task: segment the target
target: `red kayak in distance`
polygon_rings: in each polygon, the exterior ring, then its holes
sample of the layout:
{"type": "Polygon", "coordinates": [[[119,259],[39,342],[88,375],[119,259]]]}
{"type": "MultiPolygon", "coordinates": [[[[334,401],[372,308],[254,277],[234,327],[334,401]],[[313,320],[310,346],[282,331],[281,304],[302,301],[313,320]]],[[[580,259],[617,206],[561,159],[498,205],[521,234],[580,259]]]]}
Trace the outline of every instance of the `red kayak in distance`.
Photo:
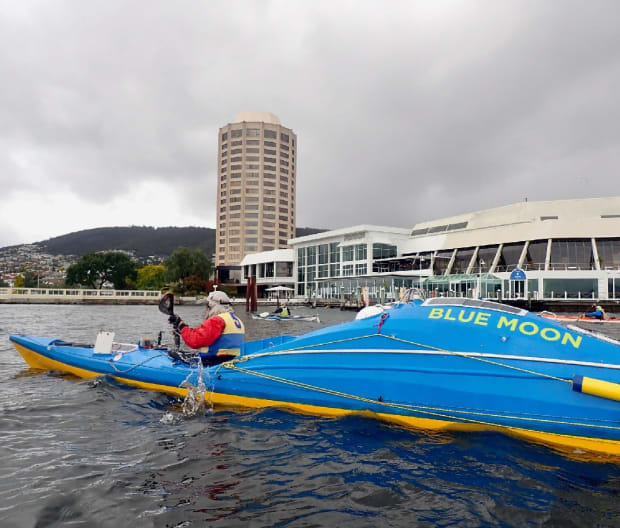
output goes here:
{"type": "Polygon", "coordinates": [[[601,319],[592,317],[588,317],[584,315],[559,315],[552,312],[544,311],[539,313],[540,316],[551,319],[561,322],[574,322],[597,323],[620,323],[620,319],[612,316],[608,316],[604,319],[601,319]]]}

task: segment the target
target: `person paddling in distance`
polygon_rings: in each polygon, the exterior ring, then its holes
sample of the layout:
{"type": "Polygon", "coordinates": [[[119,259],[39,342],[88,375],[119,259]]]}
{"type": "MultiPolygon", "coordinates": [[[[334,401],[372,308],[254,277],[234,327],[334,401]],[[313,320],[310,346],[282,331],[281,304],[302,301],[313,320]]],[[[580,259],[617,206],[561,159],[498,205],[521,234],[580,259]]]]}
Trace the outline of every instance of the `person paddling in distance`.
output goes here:
{"type": "Polygon", "coordinates": [[[215,291],[208,294],[206,306],[206,316],[201,326],[194,328],[189,327],[177,314],[170,315],[169,321],[180,334],[184,342],[192,349],[197,349],[203,364],[212,365],[229,360],[240,355],[245,333],[244,323],[235,314],[228,296],[223,291],[215,291]]]}
{"type": "Polygon", "coordinates": [[[593,318],[597,319],[604,320],[607,318],[604,309],[599,305],[593,305],[591,309],[592,311],[583,315],[588,318],[593,318]]]}
{"type": "Polygon", "coordinates": [[[272,313],[281,317],[289,317],[291,314],[290,310],[289,310],[287,302],[285,302],[287,301],[283,302],[282,306],[279,307],[272,313]]]}

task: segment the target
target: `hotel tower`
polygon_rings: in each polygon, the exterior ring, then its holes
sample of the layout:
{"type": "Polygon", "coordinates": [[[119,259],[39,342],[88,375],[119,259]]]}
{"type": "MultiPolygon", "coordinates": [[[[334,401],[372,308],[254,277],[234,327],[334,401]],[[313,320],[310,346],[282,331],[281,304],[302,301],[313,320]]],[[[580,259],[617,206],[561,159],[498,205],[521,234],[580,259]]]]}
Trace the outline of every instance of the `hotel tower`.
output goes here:
{"type": "Polygon", "coordinates": [[[295,237],[296,152],[298,139],[292,130],[281,125],[279,118],[273,114],[264,112],[243,112],[238,114],[235,121],[219,129],[218,144],[218,163],[216,253],[215,261],[220,279],[224,281],[232,279],[244,256],[250,253],[286,248],[288,240],[295,237]]]}

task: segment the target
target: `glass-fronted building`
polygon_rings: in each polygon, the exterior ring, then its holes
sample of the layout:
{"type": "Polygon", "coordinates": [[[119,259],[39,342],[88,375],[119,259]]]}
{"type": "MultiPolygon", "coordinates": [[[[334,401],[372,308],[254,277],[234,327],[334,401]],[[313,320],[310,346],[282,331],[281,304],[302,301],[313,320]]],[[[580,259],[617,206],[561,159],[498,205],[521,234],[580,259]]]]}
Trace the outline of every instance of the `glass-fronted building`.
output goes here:
{"type": "Polygon", "coordinates": [[[289,240],[295,252],[296,295],[308,298],[338,298],[360,288],[367,288],[372,299],[397,299],[402,287],[418,286],[424,288],[428,295],[452,295],[501,299],[608,300],[620,299],[620,197],[517,203],[497,208],[416,224],[411,230],[372,226],[357,226],[289,240]]]}

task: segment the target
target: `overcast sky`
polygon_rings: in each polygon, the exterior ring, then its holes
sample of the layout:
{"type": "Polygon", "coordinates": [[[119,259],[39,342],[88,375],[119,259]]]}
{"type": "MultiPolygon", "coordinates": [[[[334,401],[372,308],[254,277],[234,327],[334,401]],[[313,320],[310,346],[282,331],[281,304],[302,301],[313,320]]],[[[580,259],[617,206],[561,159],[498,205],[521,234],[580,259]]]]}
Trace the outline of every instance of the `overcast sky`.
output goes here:
{"type": "Polygon", "coordinates": [[[215,227],[217,131],[243,110],[273,112],[298,135],[297,226],[339,228],[363,223],[404,227],[423,221],[523,201],[620,195],[620,2],[614,0],[454,1],[298,1],[0,0],[0,246],[34,242],[88,228],[131,225],[215,227]]]}

